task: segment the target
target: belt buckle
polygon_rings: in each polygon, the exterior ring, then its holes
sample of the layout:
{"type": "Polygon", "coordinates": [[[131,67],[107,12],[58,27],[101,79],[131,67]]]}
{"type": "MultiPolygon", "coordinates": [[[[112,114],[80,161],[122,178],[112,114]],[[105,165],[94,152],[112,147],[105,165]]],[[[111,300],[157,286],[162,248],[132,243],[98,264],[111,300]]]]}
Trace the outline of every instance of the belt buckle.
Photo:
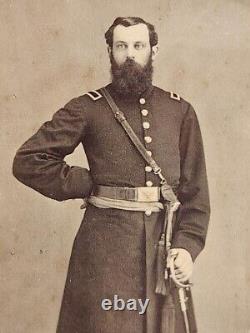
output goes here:
{"type": "Polygon", "coordinates": [[[160,197],[160,191],[159,187],[138,187],[137,190],[137,201],[140,202],[154,202],[159,201],[160,197]]]}
{"type": "Polygon", "coordinates": [[[136,201],[136,192],[135,188],[125,188],[124,199],[125,200],[132,201],[136,201]]]}

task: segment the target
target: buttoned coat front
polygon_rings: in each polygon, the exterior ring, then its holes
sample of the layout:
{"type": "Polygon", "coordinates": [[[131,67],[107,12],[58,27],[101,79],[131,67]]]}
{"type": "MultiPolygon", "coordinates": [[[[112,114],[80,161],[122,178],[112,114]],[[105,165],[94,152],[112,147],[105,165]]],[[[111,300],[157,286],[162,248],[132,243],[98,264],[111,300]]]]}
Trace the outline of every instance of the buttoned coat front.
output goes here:
{"type": "MultiPolygon", "coordinates": [[[[148,214],[111,208],[98,208],[88,204],[83,221],[74,241],[57,330],[58,333],[137,333],[142,332],[157,333],[160,320],[159,308],[161,300],[154,292],[155,286],[155,262],[157,245],[162,226],[164,212],[148,214]],[[136,311],[104,311],[101,306],[102,300],[107,298],[113,300],[115,294],[124,300],[150,298],[149,305],[145,315],[141,315],[136,311]]],[[[20,181],[46,196],[59,201],[70,199],[88,197],[94,185],[135,187],[148,186],[159,186],[159,179],[146,164],[114,117],[105,99],[99,93],[86,94],[72,100],[56,113],[51,121],[46,122],[17,152],[13,166],[13,173],[20,181]],[[89,164],[89,170],[81,167],[67,165],[63,158],[71,153],[82,142],[89,164]]],[[[196,115],[191,105],[184,100],[153,86],[140,96],[124,98],[118,95],[111,84],[106,87],[138,136],[160,166],[164,175],[175,190],[181,203],[177,216],[173,236],[172,247],[179,247],[188,250],[194,260],[204,246],[209,215],[209,202],[205,163],[201,135],[196,115]]],[[[178,310],[176,316],[176,333],[184,332],[183,321],[178,310]]]]}

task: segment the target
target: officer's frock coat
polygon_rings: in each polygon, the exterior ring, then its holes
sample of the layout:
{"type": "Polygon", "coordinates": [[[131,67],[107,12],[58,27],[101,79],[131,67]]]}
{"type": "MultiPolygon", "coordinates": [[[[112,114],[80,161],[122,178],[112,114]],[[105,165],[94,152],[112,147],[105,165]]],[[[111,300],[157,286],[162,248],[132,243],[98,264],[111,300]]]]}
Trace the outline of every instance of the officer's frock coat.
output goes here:
{"type": "MultiPolygon", "coordinates": [[[[108,208],[97,208],[89,204],[73,245],[57,331],[59,333],[157,333],[160,319],[158,306],[160,301],[154,292],[155,284],[155,255],[163,218],[163,212],[149,214],[108,208]],[[101,307],[101,301],[106,298],[113,299],[115,294],[125,300],[150,298],[146,314],[140,316],[137,311],[104,311],[101,307]]],[[[14,159],[13,173],[20,181],[46,196],[59,201],[89,196],[94,184],[131,187],[146,186],[159,186],[159,179],[150,169],[138,153],[121,127],[116,121],[105,99],[96,92],[75,98],[54,114],[53,119],[45,123],[18,151],[14,159]],[[89,164],[89,170],[81,167],[67,165],[63,158],[71,153],[82,142],[89,164]]],[[[177,216],[173,238],[172,247],[179,247],[188,250],[194,260],[204,246],[209,214],[209,200],[204,155],[201,135],[196,115],[191,105],[181,98],[154,86],[149,89],[138,98],[132,96],[125,99],[117,94],[110,83],[107,88],[133,128],[136,133],[158,163],[167,179],[177,192],[181,205],[177,216]]],[[[183,333],[182,318],[177,310],[176,319],[176,333],[183,333]]]]}

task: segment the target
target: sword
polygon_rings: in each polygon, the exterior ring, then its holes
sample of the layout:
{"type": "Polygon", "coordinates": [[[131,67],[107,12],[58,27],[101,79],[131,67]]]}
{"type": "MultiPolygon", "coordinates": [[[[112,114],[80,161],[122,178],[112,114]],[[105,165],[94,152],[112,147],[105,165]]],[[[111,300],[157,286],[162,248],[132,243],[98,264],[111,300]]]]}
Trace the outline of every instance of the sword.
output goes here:
{"type": "Polygon", "coordinates": [[[168,260],[168,264],[167,265],[170,271],[170,277],[173,281],[177,287],[178,289],[179,302],[180,302],[181,309],[183,316],[185,328],[185,332],[188,333],[190,333],[189,321],[188,319],[186,301],[187,303],[188,298],[186,294],[186,292],[192,285],[192,283],[188,282],[184,284],[177,280],[174,269],[174,262],[175,256],[171,256],[166,260],[168,260]]]}
{"type": "Polygon", "coordinates": [[[181,283],[176,277],[175,273],[174,264],[175,255],[170,255],[171,242],[172,238],[172,221],[174,212],[178,209],[179,205],[178,202],[171,203],[171,202],[167,204],[168,220],[167,228],[166,233],[166,243],[165,243],[167,255],[167,262],[165,270],[165,280],[167,280],[169,276],[178,288],[178,295],[184,322],[185,330],[186,333],[190,333],[189,321],[188,319],[186,303],[188,299],[186,295],[186,290],[187,290],[193,285],[189,282],[185,283],[181,283]],[[168,272],[169,270],[170,274],[168,272]]]}

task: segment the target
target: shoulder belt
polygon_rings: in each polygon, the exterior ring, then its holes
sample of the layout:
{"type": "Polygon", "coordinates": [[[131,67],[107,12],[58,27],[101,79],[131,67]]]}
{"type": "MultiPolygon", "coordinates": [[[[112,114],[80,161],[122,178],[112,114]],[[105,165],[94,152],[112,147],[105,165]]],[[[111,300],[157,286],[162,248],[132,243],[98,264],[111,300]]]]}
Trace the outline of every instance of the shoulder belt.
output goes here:
{"type": "Polygon", "coordinates": [[[180,101],[181,99],[179,94],[172,92],[170,92],[170,98],[175,100],[180,101]]]}
{"type": "Polygon", "coordinates": [[[94,101],[96,101],[100,99],[101,97],[102,99],[102,95],[97,91],[95,90],[91,90],[93,91],[89,91],[89,92],[85,94],[87,95],[94,101]]]}

